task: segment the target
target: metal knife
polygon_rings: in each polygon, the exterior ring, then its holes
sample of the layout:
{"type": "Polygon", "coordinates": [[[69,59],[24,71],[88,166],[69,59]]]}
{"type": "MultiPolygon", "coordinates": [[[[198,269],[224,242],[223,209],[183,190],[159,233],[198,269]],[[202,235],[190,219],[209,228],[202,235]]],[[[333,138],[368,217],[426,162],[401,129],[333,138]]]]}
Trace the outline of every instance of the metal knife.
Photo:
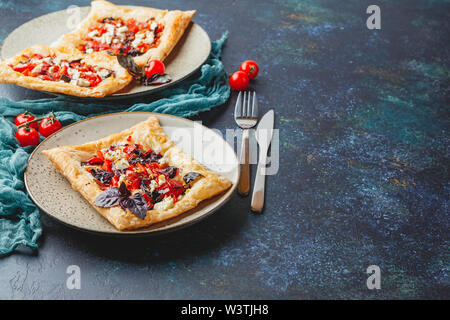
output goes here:
{"type": "Polygon", "coordinates": [[[273,134],[274,120],[274,110],[269,110],[261,119],[256,129],[255,136],[259,146],[259,157],[256,176],[254,186],[251,202],[251,210],[258,213],[262,211],[264,206],[265,177],[265,173],[267,162],[267,155],[268,151],[272,138],[273,134]]]}

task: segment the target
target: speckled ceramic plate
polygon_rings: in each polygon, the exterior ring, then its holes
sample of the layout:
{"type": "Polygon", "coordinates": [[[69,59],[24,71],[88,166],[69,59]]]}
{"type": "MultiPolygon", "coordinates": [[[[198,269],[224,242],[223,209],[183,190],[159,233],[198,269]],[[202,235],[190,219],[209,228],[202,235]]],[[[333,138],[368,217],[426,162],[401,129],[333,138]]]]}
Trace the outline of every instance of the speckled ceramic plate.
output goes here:
{"type": "Polygon", "coordinates": [[[132,112],[128,113],[115,113],[86,119],[65,127],[41,142],[30,156],[24,178],[27,190],[32,200],[47,214],[65,224],[86,231],[120,235],[141,234],[154,234],[177,229],[192,224],[209,215],[223,205],[231,196],[235,190],[239,177],[239,164],[233,148],[216,132],[188,119],[163,114],[144,112],[132,112]],[[203,201],[199,206],[177,217],[158,223],[146,228],[132,231],[118,231],[89,204],[54,167],[42,152],[43,150],[66,145],[76,145],[99,139],[103,137],[130,127],[144,120],[152,114],[157,116],[166,133],[170,136],[177,145],[211,170],[221,173],[233,182],[233,186],[226,192],[208,200],[203,201]]]}
{"type": "MultiPolygon", "coordinates": [[[[211,44],[208,34],[198,25],[192,22],[176,46],[164,62],[166,66],[166,73],[170,75],[173,80],[169,83],[158,86],[143,86],[134,81],[125,88],[114,94],[100,99],[109,99],[128,98],[137,96],[150,94],[173,85],[183,80],[198,70],[208,57],[211,50],[211,44]]],[[[62,10],[38,17],[22,25],[13,31],[4,41],[1,48],[1,58],[7,58],[12,57],[24,49],[33,45],[38,44],[49,45],[56,40],[62,35],[72,31],[67,25],[68,18],[73,12],[69,14],[66,10],[62,10]]],[[[81,7],[80,16],[82,20],[88,13],[91,7],[81,7]]],[[[53,93],[47,92],[53,95],[62,95],[53,93]]],[[[78,98],[81,99],[94,99],[92,98],[78,98]]]]}

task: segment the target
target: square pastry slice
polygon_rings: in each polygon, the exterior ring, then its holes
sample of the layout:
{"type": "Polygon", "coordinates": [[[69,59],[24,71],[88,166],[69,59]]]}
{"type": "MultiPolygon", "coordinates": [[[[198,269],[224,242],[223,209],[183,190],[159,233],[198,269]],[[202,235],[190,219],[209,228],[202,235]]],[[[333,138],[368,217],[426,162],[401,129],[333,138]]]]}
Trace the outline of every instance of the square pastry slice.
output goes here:
{"type": "Polygon", "coordinates": [[[136,229],[177,216],[195,207],[203,200],[210,198],[227,190],[233,184],[228,179],[207,169],[179,148],[166,134],[155,116],[151,116],[147,120],[119,133],[82,145],[60,147],[43,151],[53,164],[68,180],[74,189],[81,193],[83,197],[93,205],[95,209],[119,230],[136,229]]]}
{"type": "Polygon", "coordinates": [[[133,79],[126,70],[119,65],[116,58],[103,53],[95,53],[87,55],[75,52],[62,52],[54,48],[47,47],[42,45],[36,45],[22,51],[18,55],[0,62],[0,82],[15,84],[32,89],[65,94],[82,97],[102,97],[113,93],[125,87],[133,79]]]}
{"type": "Polygon", "coordinates": [[[106,1],[92,1],[91,6],[91,11],[76,30],[63,36],[52,45],[59,47],[78,50],[83,53],[88,53],[100,51],[105,51],[112,55],[125,54],[133,56],[136,64],[142,67],[150,59],[164,60],[175,46],[189,24],[196,11],[162,10],[141,7],[134,9],[120,7],[106,1]]]}

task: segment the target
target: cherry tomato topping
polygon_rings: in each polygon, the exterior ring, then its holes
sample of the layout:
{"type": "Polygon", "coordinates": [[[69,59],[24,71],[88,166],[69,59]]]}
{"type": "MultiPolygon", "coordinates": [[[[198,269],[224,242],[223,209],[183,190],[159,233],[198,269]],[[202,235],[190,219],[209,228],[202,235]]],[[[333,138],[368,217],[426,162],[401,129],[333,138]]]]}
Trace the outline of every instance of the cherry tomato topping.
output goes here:
{"type": "Polygon", "coordinates": [[[163,62],[162,62],[158,60],[151,60],[148,62],[148,66],[145,69],[145,73],[148,78],[155,74],[164,74],[165,70],[165,66],[164,66],[163,62]]]}
{"type": "Polygon", "coordinates": [[[243,90],[247,88],[249,83],[249,79],[248,75],[244,72],[240,71],[237,71],[231,75],[229,79],[229,83],[232,88],[236,90],[243,90]]]}
{"type": "Polygon", "coordinates": [[[255,61],[249,60],[247,60],[243,62],[240,67],[240,71],[242,71],[247,74],[250,79],[254,79],[258,74],[259,70],[259,68],[255,61]]]}
{"type": "MultiPolygon", "coordinates": [[[[18,126],[22,124],[26,123],[35,119],[35,116],[30,113],[29,111],[25,111],[25,112],[18,115],[15,119],[15,125],[18,126]]],[[[38,122],[34,122],[30,124],[29,123],[29,127],[36,129],[38,128],[38,122]]]]}
{"type": "Polygon", "coordinates": [[[45,118],[40,122],[39,126],[39,130],[40,134],[44,136],[45,138],[62,128],[62,127],[61,123],[53,116],[52,116],[45,118]]]}
{"type": "Polygon", "coordinates": [[[34,128],[29,127],[25,126],[18,129],[16,133],[16,137],[22,147],[39,144],[39,140],[40,140],[38,131],[34,128]]]}

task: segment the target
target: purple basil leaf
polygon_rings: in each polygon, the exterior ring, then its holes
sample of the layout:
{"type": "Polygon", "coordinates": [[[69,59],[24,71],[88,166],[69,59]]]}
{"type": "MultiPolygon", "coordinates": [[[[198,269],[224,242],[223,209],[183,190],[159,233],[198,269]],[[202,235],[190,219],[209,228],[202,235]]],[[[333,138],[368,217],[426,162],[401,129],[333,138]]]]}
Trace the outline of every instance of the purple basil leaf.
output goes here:
{"type": "Polygon", "coordinates": [[[108,189],[101,193],[94,201],[94,205],[101,207],[112,207],[118,205],[120,200],[120,195],[119,190],[116,186],[112,188],[108,189]]]}
{"type": "Polygon", "coordinates": [[[148,210],[148,207],[146,202],[142,194],[141,193],[137,193],[130,197],[123,202],[124,206],[126,206],[133,214],[142,219],[144,219],[148,210]]]}
{"type": "Polygon", "coordinates": [[[197,178],[202,177],[203,177],[203,175],[196,172],[190,172],[183,176],[183,181],[184,179],[185,183],[189,185],[189,183],[195,181],[197,178]]]}
{"type": "Polygon", "coordinates": [[[120,185],[118,191],[119,189],[120,197],[123,198],[128,198],[131,194],[131,193],[126,186],[126,185],[123,181],[120,185]]]}
{"type": "Polygon", "coordinates": [[[151,77],[143,76],[141,79],[142,84],[146,86],[153,85],[159,85],[168,83],[172,81],[171,77],[167,74],[161,74],[163,75],[157,74],[153,74],[151,77]]]}
{"type": "Polygon", "coordinates": [[[97,170],[91,169],[90,172],[94,178],[104,184],[109,184],[111,180],[114,176],[115,174],[106,170],[98,169],[97,170]]]}
{"type": "Polygon", "coordinates": [[[135,63],[133,57],[130,55],[117,55],[117,59],[120,65],[127,70],[130,75],[135,79],[141,81],[141,80],[143,76],[143,72],[141,68],[135,63]]]}
{"type": "Polygon", "coordinates": [[[167,167],[162,169],[161,171],[165,174],[167,174],[170,179],[173,179],[176,175],[178,168],[173,166],[169,166],[167,167]]]}

